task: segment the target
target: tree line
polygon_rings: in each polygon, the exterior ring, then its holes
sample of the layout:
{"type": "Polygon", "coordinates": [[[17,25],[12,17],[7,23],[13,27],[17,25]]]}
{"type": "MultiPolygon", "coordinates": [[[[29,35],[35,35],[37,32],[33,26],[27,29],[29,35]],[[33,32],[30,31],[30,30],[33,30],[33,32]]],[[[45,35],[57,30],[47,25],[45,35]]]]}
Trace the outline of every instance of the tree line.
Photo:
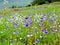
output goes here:
{"type": "Polygon", "coordinates": [[[26,6],[31,6],[32,4],[32,6],[36,5],[47,4],[58,1],[60,1],[60,0],[32,0],[34,1],[30,4],[26,6]]]}
{"type": "MultiPolygon", "coordinates": [[[[31,3],[26,6],[27,7],[31,6],[32,4],[32,6],[37,5],[47,4],[58,1],[59,3],[60,0],[33,0],[31,3]]],[[[13,5],[10,7],[8,8],[22,8],[24,6],[18,6],[18,7],[14,5],[13,5]]]]}

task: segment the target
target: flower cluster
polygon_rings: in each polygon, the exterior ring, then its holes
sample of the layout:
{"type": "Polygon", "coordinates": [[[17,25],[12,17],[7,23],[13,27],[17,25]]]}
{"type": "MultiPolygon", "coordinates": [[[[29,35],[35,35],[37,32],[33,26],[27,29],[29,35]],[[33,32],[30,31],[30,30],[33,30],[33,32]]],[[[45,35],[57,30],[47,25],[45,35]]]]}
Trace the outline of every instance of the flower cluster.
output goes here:
{"type": "Polygon", "coordinates": [[[6,10],[7,7],[5,6],[9,3],[8,2],[7,0],[4,0],[4,6],[6,10]]]}
{"type": "Polygon", "coordinates": [[[25,43],[29,43],[30,40],[31,40],[31,42],[32,44],[30,45],[35,45],[37,42],[37,44],[41,42],[40,39],[45,40],[42,38],[48,37],[46,35],[50,34],[54,35],[51,33],[55,33],[54,34],[60,31],[60,18],[57,18],[60,16],[56,16],[55,18],[55,14],[54,14],[50,16],[47,14],[43,14],[39,15],[37,14],[33,16],[32,15],[26,16],[20,15],[16,13],[17,14],[14,14],[10,16],[5,17],[1,16],[0,19],[0,27],[1,31],[0,29],[1,33],[0,31],[1,37],[3,37],[1,36],[7,36],[2,38],[5,38],[6,41],[6,37],[8,39],[9,37],[11,41],[12,38],[12,42],[14,39],[17,43],[18,41],[17,40],[21,41],[21,42],[25,43]],[[6,35],[4,35],[4,34],[5,34],[6,35]],[[8,34],[10,35],[7,35],[8,34]],[[26,37],[26,38],[25,39],[25,37],[26,37]],[[23,40],[24,41],[22,41],[22,40],[23,40]],[[29,39],[29,38],[30,38],[30,39],[29,39]],[[28,42],[27,42],[27,41],[28,41],[28,42]]]}

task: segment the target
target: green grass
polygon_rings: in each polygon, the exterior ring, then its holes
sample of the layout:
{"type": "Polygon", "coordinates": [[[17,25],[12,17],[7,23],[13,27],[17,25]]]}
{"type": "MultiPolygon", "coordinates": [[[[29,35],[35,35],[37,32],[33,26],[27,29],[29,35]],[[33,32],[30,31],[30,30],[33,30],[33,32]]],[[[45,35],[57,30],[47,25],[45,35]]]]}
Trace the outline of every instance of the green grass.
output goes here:
{"type": "MultiPolygon", "coordinates": [[[[60,3],[56,2],[58,3],[55,2],[55,3],[40,5],[38,6],[34,6],[21,8],[16,9],[18,8],[12,9],[0,10],[0,45],[11,45],[9,44],[16,45],[32,45],[34,43],[36,45],[60,45],[60,31],[59,32],[58,30],[57,32],[56,29],[57,31],[59,27],[59,30],[60,30],[60,27],[59,26],[60,24],[57,23],[59,23],[60,23],[60,17],[59,18],[60,12],[60,5],[59,7],[60,3]],[[32,21],[31,27],[32,26],[31,28],[30,25],[26,27],[25,24],[27,23],[22,21],[24,20],[26,16],[33,16],[31,17],[32,21]],[[48,18],[48,20],[44,20],[42,23],[42,25],[39,25],[39,21],[41,17],[42,14],[44,16],[45,14],[48,18]],[[40,30],[43,28],[46,30],[47,29],[49,33],[47,34],[44,33],[40,30]],[[50,21],[49,23],[50,19],[55,19],[58,20],[55,22],[58,22],[55,24],[54,20],[53,20],[51,24],[50,21]],[[51,30],[50,26],[52,26],[53,30],[54,28],[55,33],[52,33],[51,30]],[[18,24],[16,27],[14,24],[16,21],[18,24]],[[30,35],[28,35],[28,32],[33,33],[30,35]],[[39,41],[37,44],[36,39],[39,39],[39,41]],[[40,37],[42,34],[43,38],[40,37]],[[18,32],[16,35],[15,32],[18,32]],[[51,17],[53,18],[50,18],[51,17]]],[[[30,19],[26,22],[30,23],[31,20],[30,19]]]]}

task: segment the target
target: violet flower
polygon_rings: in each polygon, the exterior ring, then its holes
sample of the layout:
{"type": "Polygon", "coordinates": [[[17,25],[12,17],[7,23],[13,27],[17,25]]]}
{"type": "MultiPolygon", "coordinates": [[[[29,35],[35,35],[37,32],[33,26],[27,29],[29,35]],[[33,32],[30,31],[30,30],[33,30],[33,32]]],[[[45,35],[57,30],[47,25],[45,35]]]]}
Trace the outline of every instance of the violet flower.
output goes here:
{"type": "Polygon", "coordinates": [[[46,29],[45,34],[48,34],[48,30],[47,31],[46,29]]]}
{"type": "Polygon", "coordinates": [[[28,23],[26,23],[25,25],[27,28],[28,24],[28,23]]]}
{"type": "Polygon", "coordinates": [[[18,26],[20,24],[18,22],[14,22],[13,24],[14,26],[18,26]]]}
{"type": "Polygon", "coordinates": [[[42,28],[42,32],[45,32],[44,28],[43,30],[42,28]]]}
{"type": "Polygon", "coordinates": [[[15,34],[18,34],[18,31],[16,31],[15,34]]]}
{"type": "Polygon", "coordinates": [[[28,17],[24,18],[26,19],[30,18],[28,17]]]}
{"type": "Polygon", "coordinates": [[[41,41],[38,39],[36,39],[36,43],[39,43],[41,41]]]}
{"type": "Polygon", "coordinates": [[[32,24],[32,21],[30,21],[30,24],[32,24]]]}

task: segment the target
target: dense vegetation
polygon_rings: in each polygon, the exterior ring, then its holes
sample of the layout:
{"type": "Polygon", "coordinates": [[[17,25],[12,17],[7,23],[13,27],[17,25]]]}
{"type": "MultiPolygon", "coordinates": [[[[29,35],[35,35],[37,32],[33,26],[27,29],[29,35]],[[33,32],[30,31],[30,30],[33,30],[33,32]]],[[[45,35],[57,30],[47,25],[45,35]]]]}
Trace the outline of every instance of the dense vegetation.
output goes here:
{"type": "Polygon", "coordinates": [[[33,0],[33,2],[27,6],[36,5],[47,4],[58,1],[60,1],[60,0],[33,0]]]}
{"type": "Polygon", "coordinates": [[[0,45],[60,45],[60,3],[53,3],[49,4],[50,5],[46,4],[37,6],[26,7],[22,8],[10,9],[4,10],[0,10],[0,45]]]}

